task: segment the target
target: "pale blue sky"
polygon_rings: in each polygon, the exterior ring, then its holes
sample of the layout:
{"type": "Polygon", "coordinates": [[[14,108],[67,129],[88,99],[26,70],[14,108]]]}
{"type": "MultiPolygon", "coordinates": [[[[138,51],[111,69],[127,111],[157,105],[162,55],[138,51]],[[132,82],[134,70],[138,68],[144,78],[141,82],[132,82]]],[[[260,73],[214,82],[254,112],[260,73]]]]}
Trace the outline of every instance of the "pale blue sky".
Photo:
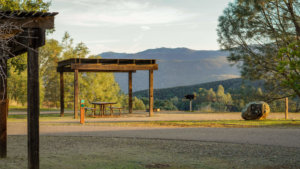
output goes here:
{"type": "Polygon", "coordinates": [[[177,47],[185,47],[198,50],[215,50],[219,49],[216,30],[218,22],[218,18],[231,0],[52,0],[51,12],[59,12],[55,21],[56,32],[48,37],[60,40],[67,30],[73,38],[75,43],[82,42],[86,44],[92,53],[89,54],[97,54],[108,51],[132,53],[142,51],[146,49],[164,47],[176,48],[177,47]]]}

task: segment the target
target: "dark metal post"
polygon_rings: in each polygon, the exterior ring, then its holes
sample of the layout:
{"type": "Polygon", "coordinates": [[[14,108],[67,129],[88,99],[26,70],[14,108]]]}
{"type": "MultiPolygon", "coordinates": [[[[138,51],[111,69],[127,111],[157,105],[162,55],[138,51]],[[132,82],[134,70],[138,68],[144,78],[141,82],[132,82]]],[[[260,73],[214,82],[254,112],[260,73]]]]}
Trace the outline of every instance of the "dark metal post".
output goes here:
{"type": "Polygon", "coordinates": [[[2,59],[0,60],[4,75],[0,76],[0,158],[6,158],[7,154],[7,120],[8,108],[7,89],[7,77],[6,79],[7,71],[7,60],[2,59]]]}
{"type": "MultiPolygon", "coordinates": [[[[28,77],[27,88],[28,86],[27,92],[28,108],[27,112],[28,114],[27,118],[28,126],[28,168],[31,169],[39,169],[39,112],[40,114],[39,105],[40,105],[39,98],[39,66],[38,55],[37,40],[33,39],[29,39],[31,40],[30,47],[33,49],[28,49],[28,56],[27,60],[28,70],[28,77]]],[[[37,31],[34,29],[32,29],[28,31],[37,31]]]]}

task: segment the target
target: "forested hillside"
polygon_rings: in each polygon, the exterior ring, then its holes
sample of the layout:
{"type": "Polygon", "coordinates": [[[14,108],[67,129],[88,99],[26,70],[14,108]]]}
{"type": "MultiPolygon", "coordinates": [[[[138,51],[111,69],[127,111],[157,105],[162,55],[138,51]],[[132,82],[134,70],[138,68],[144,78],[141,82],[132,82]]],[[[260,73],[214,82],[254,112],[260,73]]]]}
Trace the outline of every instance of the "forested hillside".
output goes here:
{"type": "MultiPolygon", "coordinates": [[[[246,104],[252,101],[268,101],[268,98],[265,97],[264,81],[254,81],[244,80],[240,78],[232,79],[212,82],[189,86],[173,87],[175,88],[158,89],[154,90],[155,107],[165,110],[189,110],[189,101],[183,98],[186,94],[193,94],[197,97],[193,102],[193,110],[209,112],[240,111],[243,109],[246,104]]],[[[275,112],[284,111],[285,103],[281,98],[277,100],[268,102],[270,105],[272,111],[275,112]]],[[[300,112],[300,102],[299,98],[295,97],[291,97],[289,103],[289,108],[291,112],[300,112]]],[[[143,100],[147,106],[148,100],[148,91],[146,90],[134,92],[134,95],[143,100]]]]}
{"type": "MultiPolygon", "coordinates": [[[[170,88],[160,89],[154,89],[154,94],[155,98],[165,100],[165,99],[169,99],[175,97],[182,98],[186,95],[189,94],[193,94],[193,93],[198,91],[200,87],[209,90],[211,87],[213,90],[217,90],[218,86],[221,85],[224,87],[225,91],[226,91],[232,90],[240,88],[243,84],[245,86],[249,86],[258,88],[258,87],[262,88],[263,86],[263,81],[254,81],[244,80],[240,78],[234,78],[236,79],[231,79],[211,82],[188,86],[182,86],[170,88]]],[[[147,97],[148,95],[148,90],[144,90],[140,91],[134,92],[134,96],[139,97],[147,97]]]]}

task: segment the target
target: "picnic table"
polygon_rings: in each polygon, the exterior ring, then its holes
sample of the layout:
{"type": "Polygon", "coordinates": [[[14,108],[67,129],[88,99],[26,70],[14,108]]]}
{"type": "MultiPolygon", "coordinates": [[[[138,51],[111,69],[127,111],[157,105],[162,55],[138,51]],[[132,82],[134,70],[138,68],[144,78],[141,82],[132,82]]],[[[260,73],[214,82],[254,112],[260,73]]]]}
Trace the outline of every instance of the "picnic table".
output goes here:
{"type": "MultiPolygon", "coordinates": [[[[98,104],[100,108],[99,110],[99,114],[100,116],[104,116],[105,114],[106,106],[108,106],[109,104],[110,110],[110,115],[112,116],[113,111],[112,109],[112,105],[114,104],[118,104],[115,102],[94,102],[90,103],[93,104],[95,109],[96,109],[96,107],[98,104]]],[[[95,116],[95,111],[94,109],[93,116],[95,116]]]]}

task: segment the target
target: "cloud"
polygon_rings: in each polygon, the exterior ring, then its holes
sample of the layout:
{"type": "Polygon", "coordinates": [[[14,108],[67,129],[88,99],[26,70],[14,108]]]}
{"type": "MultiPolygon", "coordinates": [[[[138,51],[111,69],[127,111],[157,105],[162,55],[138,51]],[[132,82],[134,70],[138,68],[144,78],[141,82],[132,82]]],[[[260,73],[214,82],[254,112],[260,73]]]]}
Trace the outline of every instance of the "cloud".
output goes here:
{"type": "Polygon", "coordinates": [[[98,40],[86,41],[87,44],[91,44],[106,43],[112,43],[119,42],[122,40],[116,39],[106,39],[102,40],[98,40]]]}
{"type": "Polygon", "coordinates": [[[69,1],[63,0],[63,5],[57,5],[57,8],[61,8],[60,13],[56,19],[60,22],[69,25],[83,26],[90,27],[94,27],[106,25],[141,25],[142,30],[149,30],[150,26],[145,26],[143,25],[161,24],[165,24],[178,22],[194,16],[194,15],[172,7],[159,5],[151,3],[151,1],[146,2],[138,0],[75,0],[69,1]]]}
{"type": "Polygon", "coordinates": [[[142,26],[140,27],[143,31],[147,31],[151,29],[149,26],[142,26]]]}

